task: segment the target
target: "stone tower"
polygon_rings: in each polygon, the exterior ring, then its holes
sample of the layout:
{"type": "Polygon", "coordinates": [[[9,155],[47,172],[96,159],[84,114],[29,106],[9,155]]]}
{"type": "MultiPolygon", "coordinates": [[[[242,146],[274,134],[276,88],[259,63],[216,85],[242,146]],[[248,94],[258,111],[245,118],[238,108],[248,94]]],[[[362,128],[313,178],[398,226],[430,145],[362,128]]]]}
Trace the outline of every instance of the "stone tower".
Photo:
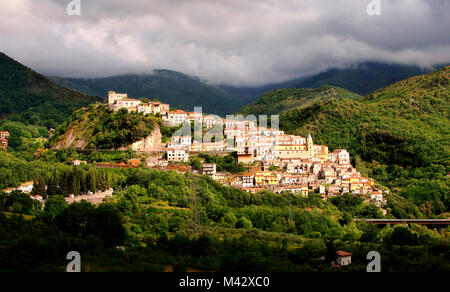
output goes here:
{"type": "Polygon", "coordinates": [[[117,93],[113,91],[109,91],[108,94],[108,102],[109,104],[113,104],[118,100],[125,99],[123,98],[128,98],[128,95],[126,94],[121,93],[117,93]]]}

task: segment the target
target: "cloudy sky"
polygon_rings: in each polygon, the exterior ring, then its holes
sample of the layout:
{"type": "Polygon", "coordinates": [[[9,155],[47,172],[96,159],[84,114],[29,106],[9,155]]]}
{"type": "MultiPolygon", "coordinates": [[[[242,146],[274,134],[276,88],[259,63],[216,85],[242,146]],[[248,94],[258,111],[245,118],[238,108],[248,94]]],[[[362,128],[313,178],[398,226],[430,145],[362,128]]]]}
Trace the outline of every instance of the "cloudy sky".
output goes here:
{"type": "Polygon", "coordinates": [[[371,0],[81,0],[81,16],[68,16],[66,9],[71,0],[0,0],[0,50],[44,74],[74,77],[98,77],[130,73],[149,73],[154,69],[169,69],[199,76],[212,82],[234,85],[259,85],[271,82],[279,82],[319,72],[332,67],[343,67],[365,61],[395,62],[428,66],[435,63],[450,63],[450,0],[381,0],[381,16],[368,16],[366,8],[371,0]]]}

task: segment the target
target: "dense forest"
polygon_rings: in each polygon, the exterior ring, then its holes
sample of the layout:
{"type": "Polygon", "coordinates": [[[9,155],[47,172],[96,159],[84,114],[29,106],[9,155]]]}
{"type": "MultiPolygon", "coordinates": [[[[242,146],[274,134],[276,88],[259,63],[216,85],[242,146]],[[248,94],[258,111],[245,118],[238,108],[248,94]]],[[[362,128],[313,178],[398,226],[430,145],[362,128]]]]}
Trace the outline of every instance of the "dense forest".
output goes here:
{"type": "Polygon", "coordinates": [[[295,87],[300,88],[317,88],[326,85],[330,85],[340,87],[359,94],[365,95],[389,85],[414,76],[425,74],[438,69],[443,66],[443,65],[432,68],[422,68],[418,66],[411,65],[391,64],[372,62],[365,62],[349,68],[337,68],[328,70],[296,83],[295,87]]]}
{"type": "Polygon", "coordinates": [[[244,116],[253,115],[270,115],[277,114],[290,109],[298,109],[305,108],[321,101],[333,98],[338,99],[356,99],[362,97],[357,94],[353,93],[341,88],[326,85],[319,88],[311,89],[307,88],[297,89],[282,89],[271,91],[265,94],[258,100],[244,107],[238,111],[238,114],[243,114],[244,116]]]}
{"type": "MultiPolygon", "coordinates": [[[[17,168],[17,174],[26,179],[37,176],[34,192],[44,191],[48,197],[44,210],[27,196],[16,192],[0,195],[0,271],[63,271],[65,267],[65,253],[75,249],[83,255],[83,271],[162,271],[170,268],[176,271],[196,270],[213,271],[333,271],[329,264],[336,250],[343,249],[354,253],[354,264],[340,271],[365,271],[367,251],[378,250],[383,254],[383,270],[389,271],[448,271],[450,267],[449,241],[450,228],[433,229],[420,226],[381,227],[353,222],[352,218],[379,218],[383,216],[377,206],[363,204],[363,199],[348,194],[325,202],[319,194],[301,197],[286,193],[277,195],[267,192],[251,194],[219,184],[204,176],[145,169],[111,169],[99,171],[91,166],[70,167],[60,163],[56,169],[47,167],[55,163],[41,162],[43,171],[35,174],[32,166],[28,169],[17,168]],[[97,207],[85,202],[67,205],[60,194],[73,191],[69,185],[75,185],[81,192],[96,188],[114,187],[115,196],[97,207]],[[42,187],[39,178],[52,185],[46,190],[42,187]]],[[[30,164],[4,155],[3,160],[11,160],[9,166],[30,164]]]]}
{"type": "Polygon", "coordinates": [[[73,111],[89,104],[102,101],[101,97],[91,97],[62,87],[52,82],[45,77],[35,72],[0,52],[0,117],[29,124],[44,126],[48,128],[55,128],[58,124],[63,122],[73,111]]]}

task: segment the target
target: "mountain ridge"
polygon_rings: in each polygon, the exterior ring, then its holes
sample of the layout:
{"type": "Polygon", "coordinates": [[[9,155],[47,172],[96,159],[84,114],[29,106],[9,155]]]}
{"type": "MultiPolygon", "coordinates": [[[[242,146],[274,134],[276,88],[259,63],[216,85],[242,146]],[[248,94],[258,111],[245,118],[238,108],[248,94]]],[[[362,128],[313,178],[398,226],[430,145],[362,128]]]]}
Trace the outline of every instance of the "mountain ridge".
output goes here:
{"type": "Polygon", "coordinates": [[[101,101],[101,98],[82,94],[63,87],[51,81],[46,77],[36,72],[15,60],[5,54],[0,52],[0,99],[2,102],[0,105],[0,117],[43,126],[55,128],[57,124],[62,122],[75,110],[86,105],[101,101]]]}
{"type": "Polygon", "coordinates": [[[138,98],[146,97],[151,99],[155,98],[163,102],[170,104],[172,108],[182,109],[188,111],[192,111],[195,106],[202,106],[205,113],[224,115],[235,111],[241,106],[245,105],[246,101],[237,96],[230,94],[223,89],[204,80],[195,76],[190,76],[179,72],[163,69],[154,70],[154,74],[130,74],[99,78],[90,78],[86,79],[76,78],[67,78],[51,77],[54,81],[71,87],[76,90],[94,93],[106,97],[107,92],[111,90],[126,93],[131,97],[138,98]]]}
{"type": "Polygon", "coordinates": [[[325,85],[329,85],[339,87],[361,95],[365,95],[396,82],[415,76],[428,73],[439,68],[438,64],[431,69],[426,69],[413,65],[392,64],[380,62],[362,62],[346,68],[332,68],[315,74],[294,79],[279,83],[273,83],[258,87],[236,87],[224,85],[218,85],[231,93],[246,97],[250,100],[256,101],[266,93],[270,91],[278,89],[299,88],[319,88],[325,85]]]}
{"type": "Polygon", "coordinates": [[[338,87],[326,85],[319,88],[306,88],[300,89],[296,88],[288,89],[276,89],[265,94],[258,100],[242,108],[238,112],[239,114],[248,115],[252,114],[257,115],[267,115],[278,114],[286,110],[297,108],[298,109],[306,107],[311,105],[318,101],[333,98],[339,99],[344,98],[348,98],[352,99],[361,98],[361,96],[357,94],[338,87]]]}
{"type": "Polygon", "coordinates": [[[221,84],[216,85],[199,77],[187,75],[180,72],[164,69],[156,69],[153,74],[144,73],[140,74],[128,74],[97,78],[64,78],[53,76],[48,77],[53,81],[63,86],[82,93],[101,96],[105,98],[108,91],[113,90],[120,92],[126,92],[133,97],[140,97],[157,98],[178,108],[190,111],[196,106],[202,106],[204,112],[223,116],[237,111],[241,108],[257,100],[263,95],[273,90],[291,88],[319,88],[325,85],[330,85],[342,88],[363,95],[398,81],[430,71],[413,65],[406,65],[369,62],[364,62],[348,68],[340,69],[330,69],[315,75],[301,77],[279,83],[270,83],[259,87],[243,86],[232,86],[221,84]]]}

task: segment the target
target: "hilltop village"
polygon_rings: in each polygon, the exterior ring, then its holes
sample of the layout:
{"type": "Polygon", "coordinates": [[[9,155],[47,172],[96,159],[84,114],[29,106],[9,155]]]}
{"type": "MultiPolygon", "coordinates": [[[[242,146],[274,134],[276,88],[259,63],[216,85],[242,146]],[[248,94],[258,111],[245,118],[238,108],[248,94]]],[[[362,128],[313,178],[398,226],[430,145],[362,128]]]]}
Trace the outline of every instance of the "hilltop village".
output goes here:
{"type": "MultiPolygon", "coordinates": [[[[114,164],[107,162],[96,163],[96,168],[123,168],[144,166],[164,170],[174,170],[181,173],[188,171],[207,176],[225,186],[231,186],[246,192],[255,194],[264,190],[279,194],[285,192],[307,197],[310,193],[320,194],[325,200],[348,193],[356,195],[364,195],[366,203],[372,203],[381,208],[386,215],[387,200],[383,197],[390,191],[375,184],[373,180],[362,176],[352,165],[349,152],[343,148],[330,152],[327,145],[315,145],[311,133],[306,138],[294,135],[289,135],[279,129],[259,126],[256,120],[246,120],[241,117],[228,117],[224,119],[217,116],[210,116],[197,112],[187,112],[180,110],[171,110],[170,105],[155,101],[151,102],[146,99],[130,99],[127,94],[109,91],[107,107],[114,111],[125,109],[129,112],[135,112],[159,117],[167,128],[175,129],[174,134],[167,143],[163,144],[163,151],[154,151],[144,159],[130,159],[127,164],[123,162],[114,164]],[[224,170],[214,163],[203,163],[195,170],[190,166],[194,159],[200,160],[203,154],[212,157],[233,156],[242,171],[230,173],[224,170]],[[200,130],[200,138],[190,131],[195,124],[200,130]]],[[[113,194],[112,188],[94,193],[90,192],[84,195],[82,199],[96,203],[113,194]]],[[[21,191],[30,195],[35,183],[31,181],[22,183],[19,187],[6,189],[2,192],[21,191]]],[[[1,147],[7,149],[9,132],[0,132],[1,147]]],[[[73,194],[65,194],[67,203],[72,203],[78,200],[73,194]]],[[[88,163],[85,161],[75,160],[70,163],[75,166],[88,163]]],[[[41,196],[35,195],[31,199],[46,203],[41,196]]],[[[135,148],[135,152],[148,153],[144,151],[135,148]]],[[[51,130],[50,135],[55,131],[51,130]]]]}
{"type": "Polygon", "coordinates": [[[208,153],[212,155],[237,154],[238,163],[247,167],[247,173],[233,174],[219,172],[216,164],[203,164],[201,173],[227,186],[233,186],[247,192],[256,193],[263,190],[268,190],[276,193],[289,192],[300,195],[305,196],[312,192],[320,193],[326,199],[346,193],[367,195],[367,201],[371,201],[382,208],[386,203],[383,195],[389,191],[376,186],[374,181],[364,177],[352,166],[349,152],[344,149],[338,149],[331,152],[326,145],[315,145],[311,134],[306,138],[299,136],[289,135],[280,130],[267,127],[259,127],[255,121],[231,119],[224,119],[214,116],[206,116],[196,112],[187,112],[180,110],[171,110],[170,105],[157,102],[151,102],[145,103],[140,100],[128,98],[128,95],[109,91],[108,96],[108,106],[116,111],[124,108],[131,112],[159,115],[167,126],[174,127],[179,127],[193,123],[201,125],[202,129],[214,131],[215,135],[220,134],[218,139],[207,141],[195,138],[191,133],[187,134],[174,135],[166,147],[164,157],[157,160],[147,160],[147,167],[161,166],[166,167],[170,164],[182,163],[188,163],[191,158],[202,153],[208,153]]]}

